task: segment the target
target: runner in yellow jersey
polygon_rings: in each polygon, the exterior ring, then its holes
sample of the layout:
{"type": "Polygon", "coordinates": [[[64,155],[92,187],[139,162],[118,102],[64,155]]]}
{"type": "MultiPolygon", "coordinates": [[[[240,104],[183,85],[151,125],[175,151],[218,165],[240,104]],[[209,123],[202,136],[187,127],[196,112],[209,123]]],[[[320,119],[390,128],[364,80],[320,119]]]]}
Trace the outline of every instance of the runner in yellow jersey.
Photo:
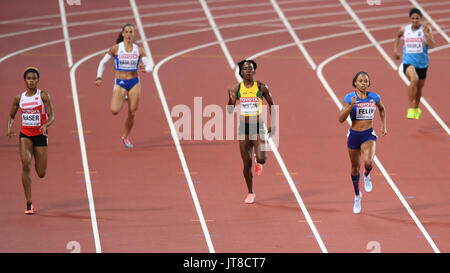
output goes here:
{"type": "Polygon", "coordinates": [[[228,105],[234,107],[237,101],[239,101],[240,109],[240,121],[238,130],[239,134],[239,143],[240,151],[244,166],[243,171],[248,190],[248,194],[244,202],[249,204],[254,203],[255,195],[253,188],[252,162],[254,159],[256,164],[255,173],[259,176],[262,172],[262,164],[266,163],[267,156],[266,141],[267,133],[272,134],[275,129],[273,123],[267,131],[263,119],[259,116],[262,112],[263,98],[265,98],[269,106],[269,111],[272,121],[275,114],[271,107],[274,103],[272,97],[266,84],[253,80],[257,66],[256,62],[252,60],[244,60],[238,63],[239,71],[239,75],[242,77],[243,81],[235,85],[230,89],[228,89],[229,97],[228,105]]]}

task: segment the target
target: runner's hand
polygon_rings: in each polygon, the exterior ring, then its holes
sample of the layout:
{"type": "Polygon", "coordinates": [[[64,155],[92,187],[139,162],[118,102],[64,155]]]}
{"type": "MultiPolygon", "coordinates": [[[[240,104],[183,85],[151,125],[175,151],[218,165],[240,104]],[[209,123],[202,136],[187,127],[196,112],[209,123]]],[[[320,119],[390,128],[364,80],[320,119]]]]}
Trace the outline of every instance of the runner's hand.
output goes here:
{"type": "Polygon", "coordinates": [[[44,136],[47,136],[47,127],[45,124],[40,127],[40,131],[42,132],[44,136]]]}

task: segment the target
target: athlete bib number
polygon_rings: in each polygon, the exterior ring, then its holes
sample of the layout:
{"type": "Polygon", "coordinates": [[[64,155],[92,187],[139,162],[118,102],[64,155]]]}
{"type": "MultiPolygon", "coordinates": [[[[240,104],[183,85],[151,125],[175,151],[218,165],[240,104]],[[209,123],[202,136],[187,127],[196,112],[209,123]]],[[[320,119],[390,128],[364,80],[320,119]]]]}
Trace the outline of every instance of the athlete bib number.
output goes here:
{"type": "Polygon", "coordinates": [[[360,103],[356,104],[356,119],[359,120],[371,120],[374,118],[375,108],[375,103],[371,102],[366,102],[368,103],[360,103]]]}
{"type": "Polygon", "coordinates": [[[258,114],[259,106],[259,102],[257,98],[240,98],[241,115],[254,115],[258,114]]]}
{"type": "Polygon", "coordinates": [[[27,110],[29,111],[24,111],[22,114],[22,125],[25,126],[41,126],[41,116],[39,111],[37,110],[27,110]]]}
{"type": "Polygon", "coordinates": [[[409,53],[422,53],[423,51],[423,43],[421,38],[407,38],[405,42],[406,52],[409,53]]]}

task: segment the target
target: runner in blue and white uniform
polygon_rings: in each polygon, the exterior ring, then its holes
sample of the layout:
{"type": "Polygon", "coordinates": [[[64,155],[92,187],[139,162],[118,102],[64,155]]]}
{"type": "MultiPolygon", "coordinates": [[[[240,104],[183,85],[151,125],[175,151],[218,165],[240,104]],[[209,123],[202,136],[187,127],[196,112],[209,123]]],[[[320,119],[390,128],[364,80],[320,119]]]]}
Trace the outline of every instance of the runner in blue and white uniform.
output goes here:
{"type": "Polygon", "coordinates": [[[376,141],[377,137],[373,128],[373,121],[376,108],[379,109],[382,123],[381,130],[381,135],[384,136],[387,134],[386,125],[386,114],[385,109],[378,94],[367,91],[370,84],[369,75],[365,72],[358,72],[353,79],[352,85],[357,89],[346,95],[343,103],[343,107],[339,115],[339,121],[342,123],[350,116],[352,122],[349,130],[347,143],[351,164],[351,177],[353,184],[355,194],[353,212],[356,214],[361,212],[361,199],[362,195],[359,189],[360,168],[361,156],[362,155],[365,170],[363,174],[366,193],[372,191],[372,185],[370,175],[373,165],[373,160],[375,153],[376,141]]]}
{"type": "Polygon", "coordinates": [[[400,39],[402,36],[404,38],[403,55],[403,71],[408,78],[410,82],[408,89],[409,106],[407,114],[407,119],[419,119],[422,112],[419,105],[422,94],[422,89],[425,83],[426,76],[429,63],[428,49],[435,47],[435,44],[430,25],[426,23],[422,25],[420,22],[422,18],[421,10],[414,8],[409,11],[409,16],[411,20],[411,24],[401,27],[395,38],[394,47],[394,59],[401,59],[397,51],[400,39]]]}
{"type": "Polygon", "coordinates": [[[96,85],[100,87],[103,72],[108,61],[113,58],[115,62],[115,84],[110,106],[113,114],[117,115],[122,108],[124,100],[128,101],[128,117],[125,123],[122,135],[122,142],[125,147],[132,148],[133,146],[129,140],[128,137],[133,126],[135,118],[135,114],[138,108],[141,89],[140,81],[138,75],[138,70],[144,72],[148,72],[152,71],[151,63],[149,59],[146,55],[143,49],[134,43],[135,33],[135,27],[131,24],[127,24],[123,26],[115,45],[108,51],[100,62],[98,68],[96,81],[96,85]],[[141,60],[143,64],[138,65],[141,60]]]}

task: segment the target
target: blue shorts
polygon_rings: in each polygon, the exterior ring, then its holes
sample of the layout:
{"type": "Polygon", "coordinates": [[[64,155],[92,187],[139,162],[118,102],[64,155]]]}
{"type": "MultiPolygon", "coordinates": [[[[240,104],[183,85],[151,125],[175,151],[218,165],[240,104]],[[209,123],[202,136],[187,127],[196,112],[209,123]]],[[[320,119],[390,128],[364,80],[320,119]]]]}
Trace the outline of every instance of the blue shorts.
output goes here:
{"type": "Polygon", "coordinates": [[[115,83],[123,88],[127,91],[131,90],[138,82],[139,84],[139,77],[135,77],[137,78],[127,79],[115,79],[115,83]]]}
{"type": "Polygon", "coordinates": [[[360,149],[362,143],[367,142],[365,141],[371,140],[376,141],[377,137],[372,127],[370,129],[363,131],[355,131],[351,129],[349,129],[347,144],[348,148],[353,149],[360,149]]]}

